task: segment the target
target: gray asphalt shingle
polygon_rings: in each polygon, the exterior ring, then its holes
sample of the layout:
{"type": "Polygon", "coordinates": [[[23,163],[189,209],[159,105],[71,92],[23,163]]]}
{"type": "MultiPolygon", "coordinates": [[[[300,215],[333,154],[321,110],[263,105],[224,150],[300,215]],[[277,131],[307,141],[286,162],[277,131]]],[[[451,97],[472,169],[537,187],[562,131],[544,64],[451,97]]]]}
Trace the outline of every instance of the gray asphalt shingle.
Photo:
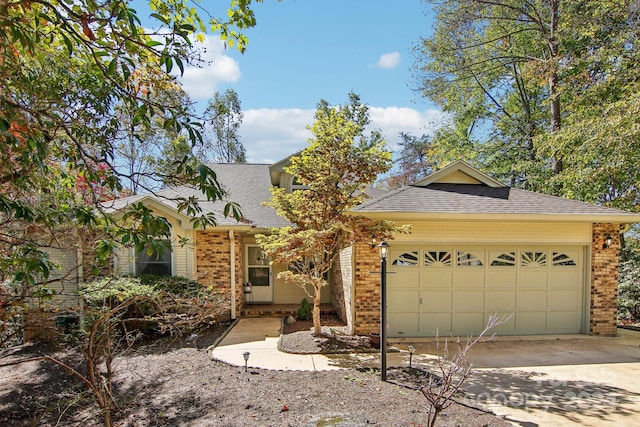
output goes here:
{"type": "Polygon", "coordinates": [[[520,214],[559,215],[583,215],[588,216],[611,215],[623,215],[636,216],[636,214],[558,197],[507,187],[498,188],[472,184],[445,184],[435,183],[424,187],[420,186],[406,186],[382,196],[368,201],[355,208],[354,212],[396,212],[419,213],[484,214],[495,214],[516,215],[520,214]]]}

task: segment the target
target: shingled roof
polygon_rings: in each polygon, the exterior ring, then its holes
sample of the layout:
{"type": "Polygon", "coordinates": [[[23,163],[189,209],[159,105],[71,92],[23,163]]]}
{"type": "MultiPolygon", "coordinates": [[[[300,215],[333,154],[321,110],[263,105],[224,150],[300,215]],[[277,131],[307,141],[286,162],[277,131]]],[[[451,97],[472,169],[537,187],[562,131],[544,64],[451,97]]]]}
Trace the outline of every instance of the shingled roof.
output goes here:
{"type": "Polygon", "coordinates": [[[110,210],[120,210],[133,203],[142,202],[151,200],[170,212],[174,212],[176,217],[183,219],[184,227],[189,220],[177,211],[178,205],[176,198],[196,197],[204,214],[214,213],[218,227],[227,226],[247,226],[264,229],[290,225],[286,220],[276,214],[274,209],[263,206],[263,202],[271,198],[270,190],[271,185],[269,164],[211,164],[211,168],[216,174],[219,183],[226,193],[222,201],[208,202],[201,191],[193,187],[187,186],[170,187],[151,194],[133,196],[113,201],[111,205],[107,206],[110,210]],[[238,203],[243,215],[243,220],[239,222],[223,215],[224,204],[232,201],[238,203]]]}
{"type": "Polygon", "coordinates": [[[463,162],[457,162],[413,185],[406,186],[366,202],[353,209],[354,214],[383,214],[395,217],[420,215],[420,219],[535,219],[539,220],[630,223],[640,222],[640,215],[632,213],[553,196],[507,187],[490,178],[463,162]]]}

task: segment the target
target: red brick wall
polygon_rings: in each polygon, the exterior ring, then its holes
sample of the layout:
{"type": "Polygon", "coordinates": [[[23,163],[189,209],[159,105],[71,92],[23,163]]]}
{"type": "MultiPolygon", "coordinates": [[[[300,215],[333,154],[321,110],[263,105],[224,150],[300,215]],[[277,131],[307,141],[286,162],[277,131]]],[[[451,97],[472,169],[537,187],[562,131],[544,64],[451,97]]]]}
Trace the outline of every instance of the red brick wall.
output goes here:
{"type": "MultiPolygon", "coordinates": [[[[214,291],[223,295],[225,303],[225,316],[231,319],[231,258],[230,251],[231,245],[228,231],[196,231],[195,259],[196,280],[203,285],[213,287],[214,291]]],[[[242,243],[240,237],[236,232],[234,236],[235,246],[235,292],[236,316],[239,316],[243,301],[242,280],[242,243]]]]}
{"type": "Polygon", "coordinates": [[[359,243],[355,245],[355,269],[354,273],[355,283],[355,295],[354,300],[355,310],[354,321],[355,333],[358,335],[364,335],[380,331],[380,260],[377,248],[371,248],[369,244],[363,243],[359,243]]]}
{"type": "Polygon", "coordinates": [[[590,296],[591,300],[590,307],[590,322],[589,331],[590,335],[616,336],[617,332],[616,321],[618,275],[620,251],[620,241],[619,226],[615,224],[593,224],[592,239],[591,278],[590,296]],[[603,248],[606,235],[612,236],[613,240],[611,247],[603,248]]]}

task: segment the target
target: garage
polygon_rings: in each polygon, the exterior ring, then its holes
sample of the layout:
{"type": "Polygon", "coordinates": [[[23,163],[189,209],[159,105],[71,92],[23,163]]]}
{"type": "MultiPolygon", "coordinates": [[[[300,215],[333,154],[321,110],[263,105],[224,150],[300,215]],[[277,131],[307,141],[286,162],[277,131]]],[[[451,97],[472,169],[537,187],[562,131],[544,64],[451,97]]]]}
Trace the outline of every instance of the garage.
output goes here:
{"type": "Polygon", "coordinates": [[[389,337],[452,336],[464,336],[481,332],[492,314],[512,316],[494,331],[501,335],[563,334],[583,332],[583,313],[585,302],[584,257],[585,247],[576,246],[503,246],[487,247],[468,245],[444,246],[395,243],[391,249],[388,264],[387,290],[389,337]]]}
{"type": "MultiPolygon", "coordinates": [[[[387,329],[389,337],[465,336],[482,332],[491,315],[512,316],[492,331],[500,335],[582,334],[599,335],[616,335],[616,321],[618,272],[622,234],[634,223],[640,223],[638,214],[510,187],[459,160],[435,172],[421,180],[366,201],[353,209],[353,213],[372,219],[388,221],[406,228],[384,238],[388,245],[386,288],[387,329]]],[[[355,333],[370,333],[380,329],[381,278],[371,273],[379,260],[375,246],[363,243],[353,254],[354,287],[342,286],[353,292],[344,299],[354,301],[353,317],[355,333]]]]}

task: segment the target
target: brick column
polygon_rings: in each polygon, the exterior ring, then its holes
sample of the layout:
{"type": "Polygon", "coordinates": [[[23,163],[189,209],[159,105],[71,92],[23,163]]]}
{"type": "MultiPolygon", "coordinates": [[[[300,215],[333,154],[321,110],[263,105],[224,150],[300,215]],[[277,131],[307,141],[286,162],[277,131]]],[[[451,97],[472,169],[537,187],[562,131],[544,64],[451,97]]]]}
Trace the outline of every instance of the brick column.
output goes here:
{"type": "MultiPolygon", "coordinates": [[[[196,275],[197,281],[203,285],[212,287],[215,292],[221,294],[224,298],[224,304],[223,317],[231,319],[231,289],[230,282],[231,278],[230,269],[231,262],[230,249],[231,247],[228,232],[205,231],[196,231],[196,244],[195,248],[196,268],[196,275]]],[[[242,287],[237,283],[242,283],[242,277],[236,269],[236,303],[237,314],[239,314],[239,305],[242,295],[242,287]]],[[[241,264],[241,259],[239,255],[241,245],[237,239],[236,244],[236,268],[241,264]]]]}
{"type": "Polygon", "coordinates": [[[354,321],[355,331],[356,335],[365,335],[371,333],[376,333],[380,331],[380,262],[379,253],[377,248],[371,248],[369,244],[363,243],[357,243],[355,246],[355,299],[354,303],[355,309],[355,317],[354,321]]]}
{"type": "Polygon", "coordinates": [[[615,336],[617,332],[616,320],[617,306],[617,293],[620,250],[620,243],[619,224],[593,224],[592,231],[592,242],[590,308],[590,335],[615,336]],[[609,234],[613,240],[611,247],[603,248],[604,240],[609,234]]]}

